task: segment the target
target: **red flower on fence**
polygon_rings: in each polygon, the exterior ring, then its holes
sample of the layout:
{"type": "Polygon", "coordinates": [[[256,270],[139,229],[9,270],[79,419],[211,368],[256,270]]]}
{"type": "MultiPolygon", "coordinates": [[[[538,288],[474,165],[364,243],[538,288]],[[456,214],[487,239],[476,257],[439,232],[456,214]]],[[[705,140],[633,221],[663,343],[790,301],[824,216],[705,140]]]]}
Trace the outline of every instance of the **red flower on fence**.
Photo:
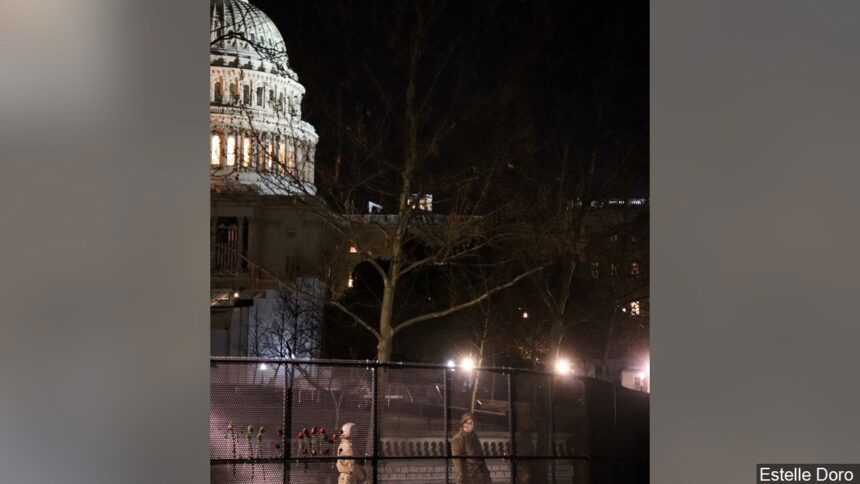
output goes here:
{"type": "Polygon", "coordinates": [[[331,436],[327,435],[327,431],[324,427],[312,426],[309,431],[306,427],[296,436],[300,455],[327,456],[333,454],[342,432],[338,431],[333,432],[331,436]]]}

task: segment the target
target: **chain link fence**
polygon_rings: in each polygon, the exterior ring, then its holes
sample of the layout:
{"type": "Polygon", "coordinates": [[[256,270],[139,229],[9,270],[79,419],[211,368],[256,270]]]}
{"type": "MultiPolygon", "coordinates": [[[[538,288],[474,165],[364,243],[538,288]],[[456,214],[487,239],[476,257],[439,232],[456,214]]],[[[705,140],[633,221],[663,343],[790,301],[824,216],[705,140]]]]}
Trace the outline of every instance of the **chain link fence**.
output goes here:
{"type": "Polygon", "coordinates": [[[554,375],[538,371],[503,368],[480,368],[469,371],[437,365],[411,364],[383,364],[366,361],[259,359],[261,358],[211,358],[210,381],[210,462],[212,483],[339,483],[340,468],[348,468],[357,483],[458,483],[450,441],[460,429],[461,414],[474,413],[475,430],[492,483],[648,483],[649,395],[593,379],[554,375]],[[337,433],[347,422],[351,424],[349,458],[345,460],[344,443],[337,433]]]}

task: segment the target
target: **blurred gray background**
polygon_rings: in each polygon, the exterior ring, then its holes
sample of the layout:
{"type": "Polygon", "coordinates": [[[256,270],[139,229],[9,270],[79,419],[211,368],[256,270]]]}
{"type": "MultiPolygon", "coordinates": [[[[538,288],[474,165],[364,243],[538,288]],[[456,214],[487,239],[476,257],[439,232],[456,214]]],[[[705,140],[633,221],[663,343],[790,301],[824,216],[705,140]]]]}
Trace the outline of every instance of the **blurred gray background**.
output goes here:
{"type": "MultiPolygon", "coordinates": [[[[208,168],[205,162],[208,128],[206,19],[204,2],[29,2],[9,0],[0,5],[0,185],[2,336],[0,340],[0,463],[6,483],[208,482],[208,168]]],[[[857,316],[858,231],[855,212],[858,154],[860,5],[853,2],[702,2],[653,0],[652,5],[652,439],[652,483],[716,483],[752,481],[756,462],[851,462],[858,455],[857,316]]]]}

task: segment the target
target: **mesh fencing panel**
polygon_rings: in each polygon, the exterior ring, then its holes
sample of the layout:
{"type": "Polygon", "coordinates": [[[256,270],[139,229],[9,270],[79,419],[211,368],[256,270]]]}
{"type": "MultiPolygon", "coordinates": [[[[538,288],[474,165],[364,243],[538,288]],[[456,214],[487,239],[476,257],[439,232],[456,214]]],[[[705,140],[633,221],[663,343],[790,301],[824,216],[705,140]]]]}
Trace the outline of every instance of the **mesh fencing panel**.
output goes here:
{"type": "Polygon", "coordinates": [[[242,363],[217,363],[210,368],[210,459],[238,458],[243,459],[257,459],[282,456],[281,442],[278,431],[283,429],[284,414],[285,365],[266,365],[242,363]]]}
{"type": "Polygon", "coordinates": [[[513,375],[513,383],[515,387],[515,394],[516,424],[515,435],[517,456],[550,456],[550,445],[552,430],[550,419],[550,400],[551,376],[528,373],[521,373],[513,375]]]}
{"type": "MultiPolygon", "coordinates": [[[[296,464],[292,464],[287,482],[291,484],[331,484],[338,483],[339,473],[336,462],[301,462],[296,464]]],[[[354,475],[358,483],[363,483],[365,479],[369,479],[372,474],[372,465],[369,463],[358,462],[354,475]]]]}
{"type": "Polygon", "coordinates": [[[615,422],[615,394],[613,385],[606,382],[596,381],[589,381],[586,388],[587,396],[587,416],[590,428],[600,428],[601,432],[590,432],[588,444],[590,458],[605,459],[611,457],[615,450],[616,427],[615,422]]]}
{"type": "Polygon", "coordinates": [[[552,455],[562,457],[583,456],[587,447],[587,427],[584,384],[580,379],[555,379],[553,387],[553,405],[552,409],[554,434],[553,439],[554,446],[552,455]]]}
{"type": "Polygon", "coordinates": [[[467,370],[437,367],[383,366],[367,362],[315,362],[212,359],[210,376],[210,439],[211,483],[335,483],[349,471],[358,482],[414,483],[458,482],[455,459],[447,458],[450,439],[459,432],[461,414],[473,411],[477,441],[468,448],[481,448],[472,465],[482,461],[493,483],[618,482],[647,482],[648,428],[648,395],[591,379],[567,378],[536,372],[499,369],[467,370]],[[351,434],[345,439],[337,434],[347,423],[351,434]]]}
{"type": "Polygon", "coordinates": [[[212,483],[237,483],[282,482],[283,464],[271,460],[282,458],[285,385],[285,365],[274,365],[240,362],[212,363],[210,370],[210,459],[232,460],[211,466],[210,478],[212,483]]]}
{"type": "Polygon", "coordinates": [[[463,414],[472,410],[474,400],[474,409],[473,413],[475,422],[474,432],[478,435],[485,457],[511,455],[510,410],[508,399],[508,375],[499,371],[451,371],[450,417],[449,424],[449,438],[454,436],[460,429],[460,419],[463,414]]]}
{"type": "Polygon", "coordinates": [[[354,367],[296,364],[292,370],[291,428],[289,434],[293,439],[292,456],[296,458],[337,456],[340,449],[351,448],[354,456],[371,456],[373,452],[373,441],[374,435],[372,395],[372,369],[368,367],[354,367]],[[341,438],[337,438],[337,430],[343,430],[345,424],[352,424],[349,437],[349,446],[341,445],[341,438]]]}
{"type": "Polygon", "coordinates": [[[523,484],[565,483],[578,482],[573,480],[574,476],[574,461],[567,459],[542,459],[516,459],[516,484],[523,484]]]}
{"type": "Polygon", "coordinates": [[[225,463],[210,466],[210,482],[213,484],[223,483],[228,484],[263,483],[281,483],[283,479],[283,465],[279,463],[230,464],[225,463]]]}
{"type": "MultiPolygon", "coordinates": [[[[379,465],[379,482],[388,484],[401,483],[444,483],[446,466],[444,459],[434,459],[406,460],[397,459],[397,460],[382,461],[379,465]]],[[[452,478],[451,482],[455,482],[452,478]]]]}
{"type": "Polygon", "coordinates": [[[648,412],[648,400],[646,394],[625,388],[616,388],[616,396],[617,448],[615,454],[619,459],[617,478],[623,482],[646,478],[648,474],[648,457],[649,433],[647,424],[648,412]]]}
{"type": "Polygon", "coordinates": [[[406,368],[389,368],[380,370],[378,399],[379,411],[379,450],[381,456],[407,457],[418,456],[445,456],[445,446],[444,419],[445,415],[445,379],[444,370],[406,368]]]}

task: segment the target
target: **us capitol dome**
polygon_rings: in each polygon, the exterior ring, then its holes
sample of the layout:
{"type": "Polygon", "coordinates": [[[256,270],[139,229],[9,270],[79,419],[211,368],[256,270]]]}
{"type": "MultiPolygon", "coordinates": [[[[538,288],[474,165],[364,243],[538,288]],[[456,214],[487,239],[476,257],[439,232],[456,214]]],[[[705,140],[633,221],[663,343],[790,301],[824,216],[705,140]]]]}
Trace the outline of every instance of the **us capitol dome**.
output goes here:
{"type": "Polygon", "coordinates": [[[301,103],[305,90],[289,65],[283,38],[269,17],[246,0],[210,0],[210,169],[212,188],[239,187],[270,195],[284,195],[292,193],[314,193],[314,153],[318,138],[313,126],[301,119],[301,103]]]}

